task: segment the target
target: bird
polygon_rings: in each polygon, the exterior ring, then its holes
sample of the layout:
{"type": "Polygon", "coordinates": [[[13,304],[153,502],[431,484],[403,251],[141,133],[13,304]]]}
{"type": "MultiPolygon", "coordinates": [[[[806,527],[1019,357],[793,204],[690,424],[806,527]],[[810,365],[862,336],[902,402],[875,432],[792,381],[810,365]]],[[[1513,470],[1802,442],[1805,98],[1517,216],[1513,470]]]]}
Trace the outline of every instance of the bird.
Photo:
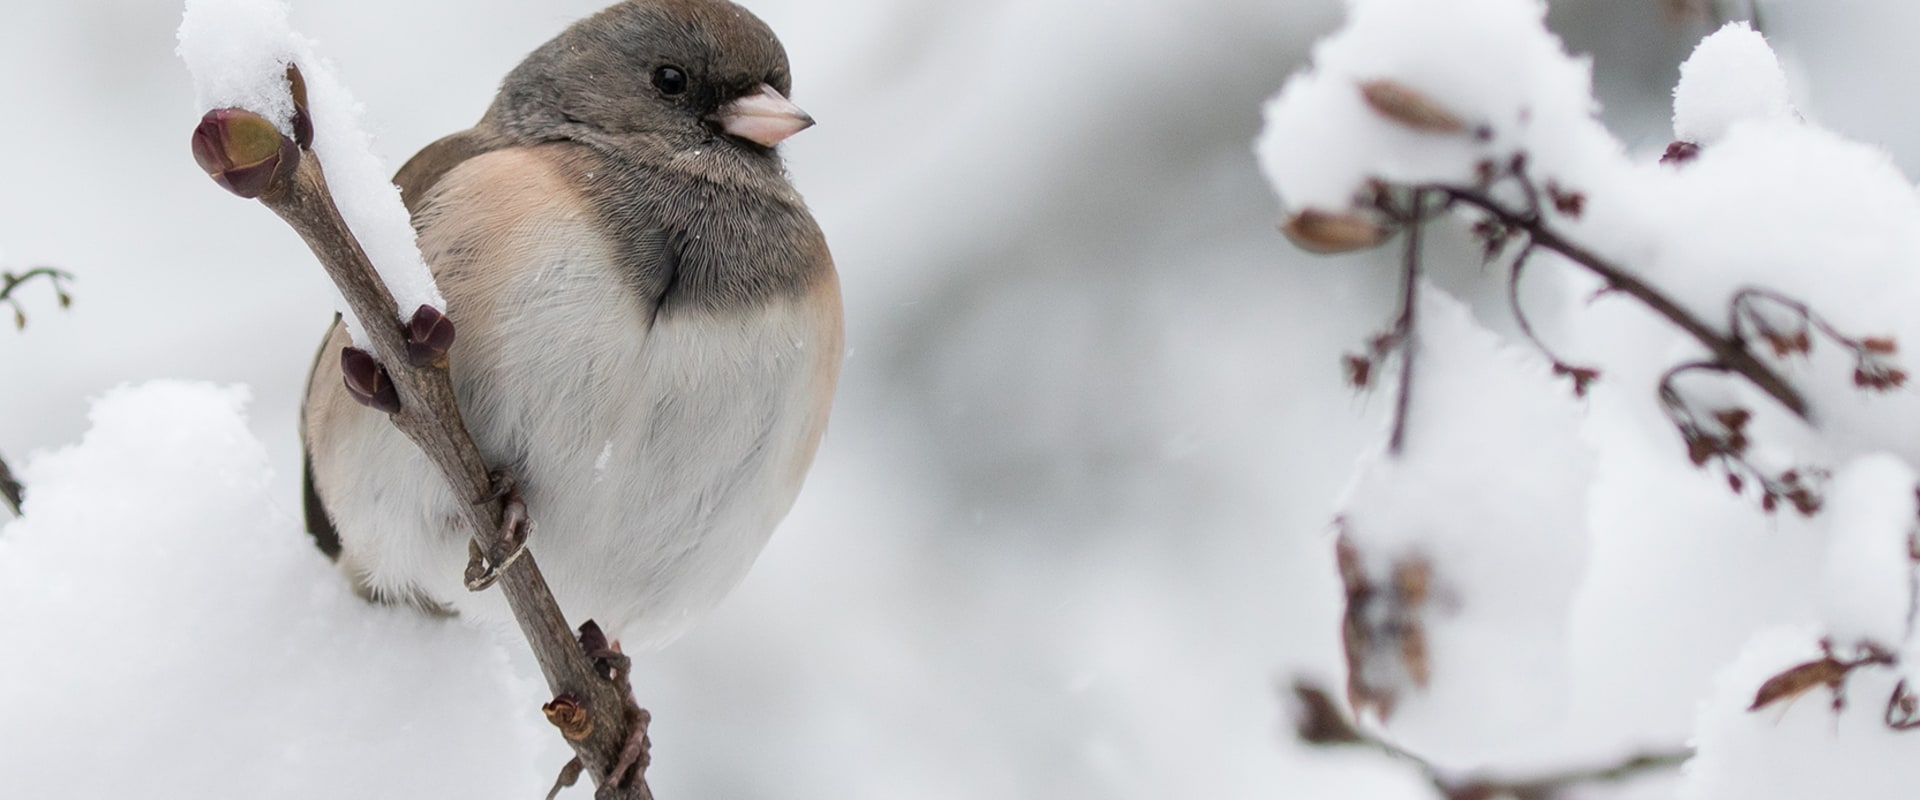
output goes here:
{"type": "MultiPolygon", "coordinates": [[[[679,635],[739,584],[796,498],[825,431],[844,349],[840,283],[824,235],[786,173],[778,145],[815,122],[791,100],[790,66],[783,45],[762,19],[726,0],[626,0],[573,24],[510,71],[477,124],[424,147],[394,177],[457,334],[447,362],[460,412],[483,457],[509,476],[534,521],[527,542],[571,625],[591,619],[630,648],[657,648],[679,635]]],[[[312,368],[301,411],[305,518],[310,533],[365,597],[485,621],[511,619],[500,592],[469,592],[463,577],[471,540],[457,513],[463,501],[383,413],[354,400],[343,384],[339,353],[351,344],[337,317],[312,368]]]]}

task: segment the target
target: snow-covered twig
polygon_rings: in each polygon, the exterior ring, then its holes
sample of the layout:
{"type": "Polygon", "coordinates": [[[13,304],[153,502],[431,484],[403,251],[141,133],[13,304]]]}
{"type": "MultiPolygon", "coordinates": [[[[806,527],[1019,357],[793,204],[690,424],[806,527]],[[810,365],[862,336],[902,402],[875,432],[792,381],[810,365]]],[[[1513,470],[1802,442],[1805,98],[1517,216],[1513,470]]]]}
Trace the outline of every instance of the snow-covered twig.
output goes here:
{"type": "MultiPolygon", "coordinates": [[[[341,215],[312,144],[312,130],[298,66],[287,65],[288,86],[296,101],[291,136],[255,112],[232,108],[208,111],[194,137],[195,156],[218,182],[241,196],[258,198],[301,235],[339,289],[353,315],[362,321],[373,352],[347,350],[349,390],[363,395],[362,401],[389,412],[391,421],[433,461],[455,492],[470,499],[462,514],[479,550],[496,555],[514,552],[513,532],[526,530],[512,514],[525,512],[508,501],[463,424],[444,358],[453,338],[452,323],[431,305],[421,305],[410,320],[396,319],[394,295],[341,215]]],[[[544,709],[577,754],[578,769],[569,766],[571,776],[586,771],[599,787],[597,798],[652,799],[644,777],[647,715],[633,702],[624,659],[589,622],[576,640],[531,554],[513,558],[492,557],[481,572],[496,578],[556,698],[544,709]]]]}
{"type": "Polygon", "coordinates": [[[1353,746],[1369,749],[1393,759],[1413,764],[1444,800],[1482,800],[1495,797],[1509,797],[1518,800],[1549,800],[1568,796],[1574,789],[1636,778],[1651,773],[1674,770],[1694,755],[1690,749],[1642,752],[1612,764],[1571,770],[1529,778],[1515,779],[1453,775],[1417,755],[1358,727],[1346,716],[1326,689],[1307,679],[1297,679],[1292,686],[1295,732],[1300,742],[1319,747],[1353,746]]]}

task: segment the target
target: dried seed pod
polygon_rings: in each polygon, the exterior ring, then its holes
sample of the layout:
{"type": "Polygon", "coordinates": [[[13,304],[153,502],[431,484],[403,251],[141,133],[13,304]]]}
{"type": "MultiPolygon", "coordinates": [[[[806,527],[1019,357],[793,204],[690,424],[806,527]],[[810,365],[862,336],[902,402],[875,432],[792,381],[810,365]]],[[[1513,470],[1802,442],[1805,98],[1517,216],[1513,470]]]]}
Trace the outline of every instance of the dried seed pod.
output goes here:
{"type": "Polygon", "coordinates": [[[1371,108],[1386,117],[1415,130],[1434,133],[1459,133],[1466,129],[1465,123],[1457,116],[1422,94],[1392,79],[1376,79],[1360,83],[1361,94],[1371,108]]]}
{"type": "Polygon", "coordinates": [[[1338,213],[1309,208],[1292,215],[1281,227],[1282,232],[1297,246],[1307,251],[1319,254],[1336,254],[1368,249],[1383,243],[1391,233],[1387,227],[1367,216],[1352,212],[1338,213]]]}
{"type": "Polygon", "coordinates": [[[1838,691],[1852,667],[1831,657],[1826,658],[1797,665],[1769,679],[1762,684],[1748,710],[1755,711],[1780,701],[1793,699],[1817,686],[1825,686],[1838,691]]]}
{"type": "Polygon", "coordinates": [[[542,706],[542,710],[551,724],[560,729],[563,736],[570,741],[583,741],[595,730],[589,709],[571,694],[561,694],[552,701],[542,706]]]}

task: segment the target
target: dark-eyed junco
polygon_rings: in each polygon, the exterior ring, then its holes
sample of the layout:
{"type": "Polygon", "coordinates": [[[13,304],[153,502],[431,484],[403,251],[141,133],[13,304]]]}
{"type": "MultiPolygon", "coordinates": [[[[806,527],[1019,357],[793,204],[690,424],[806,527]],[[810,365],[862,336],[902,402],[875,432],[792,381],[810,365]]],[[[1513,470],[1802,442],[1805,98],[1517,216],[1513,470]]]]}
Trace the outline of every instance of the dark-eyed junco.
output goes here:
{"type": "MultiPolygon", "coordinates": [[[[726,0],[629,0],[573,25],[513,69],[477,126],[430,144],[395,177],[458,332],[449,366],[465,421],[489,463],[513,474],[535,521],[530,546],[571,623],[594,619],[632,644],[660,643],[717,602],[739,582],[795,498],[823,432],[836,385],[843,335],[838,279],[822,234],[785,174],[775,146],[813,121],[789,100],[789,66],[782,46],[762,20],[726,0]]],[[[426,458],[376,411],[356,403],[342,385],[339,352],[349,341],[336,324],[313,369],[303,412],[309,528],[366,592],[488,618],[505,618],[500,592],[467,592],[462,579],[469,551],[453,494],[426,458]]]]}

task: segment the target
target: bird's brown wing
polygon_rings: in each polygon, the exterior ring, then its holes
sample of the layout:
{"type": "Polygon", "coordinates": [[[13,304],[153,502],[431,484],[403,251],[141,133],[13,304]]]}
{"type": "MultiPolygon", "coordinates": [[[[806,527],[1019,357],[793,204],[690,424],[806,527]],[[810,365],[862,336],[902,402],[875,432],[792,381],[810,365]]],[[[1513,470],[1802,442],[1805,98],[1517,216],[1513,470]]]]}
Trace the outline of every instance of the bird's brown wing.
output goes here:
{"type": "MultiPolygon", "coordinates": [[[[426,146],[400,168],[393,180],[409,213],[417,217],[421,205],[434,185],[448,172],[460,163],[501,146],[498,140],[472,129],[441,138],[426,146]]],[[[311,450],[307,443],[305,398],[311,391],[304,393],[300,417],[300,435],[302,443],[302,501],[306,526],[317,547],[331,559],[338,560],[341,550],[341,540],[315,487],[311,450]]],[[[322,358],[327,356],[327,346],[340,322],[337,315],[327,330],[309,372],[309,388],[322,358]]]]}

